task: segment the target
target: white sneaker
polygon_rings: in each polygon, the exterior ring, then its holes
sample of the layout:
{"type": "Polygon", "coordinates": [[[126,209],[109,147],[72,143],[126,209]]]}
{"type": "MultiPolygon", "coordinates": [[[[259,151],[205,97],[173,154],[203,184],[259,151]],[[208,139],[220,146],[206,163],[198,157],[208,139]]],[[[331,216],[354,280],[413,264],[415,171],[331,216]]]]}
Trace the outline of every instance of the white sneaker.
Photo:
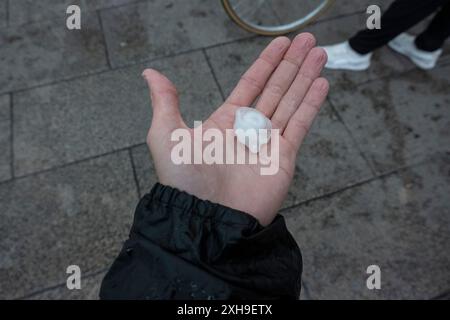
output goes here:
{"type": "Polygon", "coordinates": [[[323,47],[326,52],[328,56],[328,60],[325,67],[329,69],[339,69],[359,71],[368,69],[370,65],[372,53],[364,54],[360,54],[353,50],[349,45],[348,41],[341,43],[337,44],[323,47]]]}
{"type": "Polygon", "coordinates": [[[424,51],[416,47],[415,42],[415,37],[407,34],[403,33],[398,36],[388,43],[389,47],[401,54],[406,56],[414,63],[419,67],[426,70],[434,68],[442,52],[442,49],[437,50],[432,52],[424,51]]]}

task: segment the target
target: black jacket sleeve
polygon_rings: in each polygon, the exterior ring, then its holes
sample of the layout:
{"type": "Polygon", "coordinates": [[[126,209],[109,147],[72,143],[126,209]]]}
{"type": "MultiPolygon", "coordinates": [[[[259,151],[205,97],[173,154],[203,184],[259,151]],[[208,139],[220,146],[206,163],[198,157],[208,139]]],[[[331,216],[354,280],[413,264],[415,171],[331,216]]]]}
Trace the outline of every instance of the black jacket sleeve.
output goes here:
{"type": "Polygon", "coordinates": [[[100,299],[295,299],[299,298],[302,267],[302,261],[299,248],[287,229],[283,217],[278,215],[268,227],[262,227],[255,218],[243,212],[203,200],[170,187],[156,184],[150,193],[142,198],[137,207],[131,232],[121,251],[103,280],[100,292],[100,299]]]}

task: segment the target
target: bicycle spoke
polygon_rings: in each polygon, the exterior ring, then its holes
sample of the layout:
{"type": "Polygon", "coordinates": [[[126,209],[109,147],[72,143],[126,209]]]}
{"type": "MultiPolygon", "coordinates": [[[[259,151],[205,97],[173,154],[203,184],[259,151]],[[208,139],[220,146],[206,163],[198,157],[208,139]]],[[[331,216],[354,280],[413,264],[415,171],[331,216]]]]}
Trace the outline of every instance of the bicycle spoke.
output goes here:
{"type": "Polygon", "coordinates": [[[240,16],[244,19],[250,18],[250,19],[254,17],[259,10],[260,10],[262,5],[267,1],[265,0],[257,0],[257,4],[255,6],[255,1],[246,1],[250,4],[249,5],[250,8],[245,11],[240,11],[242,12],[242,16],[240,16]],[[253,5],[250,5],[251,2],[253,2],[253,5]]]}

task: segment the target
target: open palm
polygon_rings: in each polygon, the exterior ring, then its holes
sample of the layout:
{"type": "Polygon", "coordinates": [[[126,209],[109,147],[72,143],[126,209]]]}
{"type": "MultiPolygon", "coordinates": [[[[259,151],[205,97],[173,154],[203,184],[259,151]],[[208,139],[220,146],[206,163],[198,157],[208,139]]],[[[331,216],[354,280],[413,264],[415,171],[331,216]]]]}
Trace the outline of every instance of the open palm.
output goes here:
{"type": "Polygon", "coordinates": [[[260,164],[189,164],[175,165],[171,159],[171,149],[177,143],[170,140],[171,134],[175,129],[182,128],[189,129],[192,136],[194,131],[186,126],[180,115],[178,97],[175,87],[166,77],[152,69],[145,70],[143,74],[149,85],[152,99],[153,117],[147,140],[160,182],[187,192],[200,198],[224,205],[251,214],[263,225],[269,224],[275,216],[287,194],[294,172],[296,155],[304,139],[328,92],[328,81],[319,77],[327,58],[323,50],[315,46],[315,38],[310,33],[301,33],[292,42],[286,37],[276,38],[265,48],[259,57],[242,76],[236,87],[224,103],[203,124],[203,131],[213,127],[222,131],[233,128],[236,109],[243,106],[251,106],[258,97],[255,108],[262,112],[271,120],[273,128],[279,129],[279,171],[274,175],[261,175],[260,164]]]}

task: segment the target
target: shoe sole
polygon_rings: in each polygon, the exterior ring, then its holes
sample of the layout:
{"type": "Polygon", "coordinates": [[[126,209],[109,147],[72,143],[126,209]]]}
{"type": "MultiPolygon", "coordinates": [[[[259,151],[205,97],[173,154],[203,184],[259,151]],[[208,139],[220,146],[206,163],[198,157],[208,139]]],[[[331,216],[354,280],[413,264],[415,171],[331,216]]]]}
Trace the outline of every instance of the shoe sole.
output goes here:
{"type": "Polygon", "coordinates": [[[341,70],[358,71],[362,71],[366,70],[370,67],[370,63],[369,65],[363,65],[345,66],[346,67],[342,66],[330,65],[325,65],[326,70],[327,69],[336,70],[341,70]]]}
{"type": "Polygon", "coordinates": [[[404,51],[401,47],[397,47],[395,43],[391,43],[391,42],[387,44],[391,49],[405,56],[411,60],[415,65],[424,70],[429,70],[434,68],[435,66],[435,64],[429,65],[428,64],[424,64],[422,61],[417,59],[412,56],[409,55],[405,49],[404,51]]]}

